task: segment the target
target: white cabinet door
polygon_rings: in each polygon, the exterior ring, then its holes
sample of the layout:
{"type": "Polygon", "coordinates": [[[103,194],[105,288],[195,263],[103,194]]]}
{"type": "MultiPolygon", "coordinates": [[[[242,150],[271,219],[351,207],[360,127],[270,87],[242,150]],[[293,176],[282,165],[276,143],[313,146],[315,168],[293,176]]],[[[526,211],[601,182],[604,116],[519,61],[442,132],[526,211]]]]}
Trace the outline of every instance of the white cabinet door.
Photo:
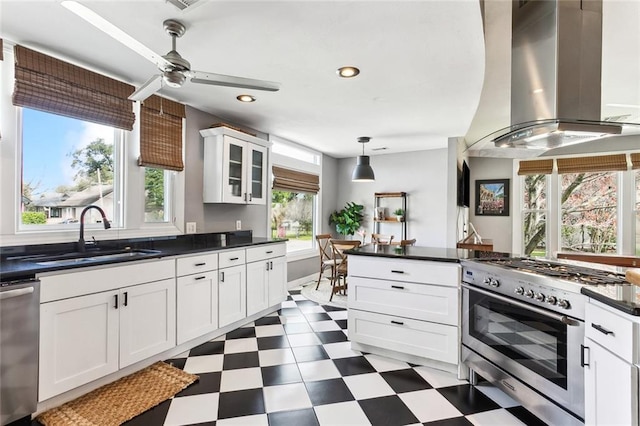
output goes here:
{"type": "Polygon", "coordinates": [[[219,274],[219,327],[223,327],[246,317],[246,266],[243,264],[236,266],[220,269],[219,274]]]}
{"type": "Polygon", "coordinates": [[[248,156],[247,161],[247,178],[246,176],[248,198],[247,201],[250,204],[266,204],[267,192],[267,188],[266,184],[267,178],[267,148],[262,146],[252,144],[248,143],[247,146],[247,152],[248,156]]]}
{"type": "MultiPolygon", "coordinates": [[[[247,143],[232,137],[225,135],[223,149],[222,180],[222,202],[227,203],[246,203],[247,184],[246,180],[247,170],[247,143]]],[[[219,165],[207,165],[214,167],[219,167],[219,165]]]]}
{"type": "Polygon", "coordinates": [[[120,368],[122,368],[174,347],[176,343],[176,305],[175,278],[129,287],[122,289],[120,295],[120,368]]]}
{"type": "Polygon", "coordinates": [[[39,400],[40,402],[61,393],[95,380],[118,370],[118,358],[119,310],[115,308],[117,291],[110,291],[41,304],[40,320],[39,400]]]}
{"type": "Polygon", "coordinates": [[[638,374],[637,367],[624,361],[587,337],[584,341],[589,353],[587,364],[584,368],[585,374],[585,425],[638,425],[638,374]]]}
{"type": "Polygon", "coordinates": [[[187,341],[205,334],[218,328],[218,275],[216,271],[203,273],[181,277],[177,278],[177,344],[181,344],[187,341]]]}
{"type": "Polygon", "coordinates": [[[268,292],[269,295],[268,306],[273,306],[286,300],[287,296],[287,291],[286,287],[287,283],[287,268],[286,257],[278,257],[269,260],[268,292]]]}
{"type": "Polygon", "coordinates": [[[269,261],[267,260],[248,263],[247,266],[247,317],[265,309],[269,306],[269,296],[268,275],[269,261]]]}

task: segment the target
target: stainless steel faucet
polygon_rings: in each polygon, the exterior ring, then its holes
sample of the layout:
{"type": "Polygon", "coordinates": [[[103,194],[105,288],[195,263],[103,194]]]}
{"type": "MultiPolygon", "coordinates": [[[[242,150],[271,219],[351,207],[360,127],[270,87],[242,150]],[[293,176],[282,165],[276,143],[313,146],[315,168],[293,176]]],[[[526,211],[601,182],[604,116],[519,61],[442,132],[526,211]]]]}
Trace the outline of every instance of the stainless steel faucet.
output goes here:
{"type": "Polygon", "coordinates": [[[82,210],[80,217],[80,227],[78,245],[78,252],[85,252],[84,227],[84,217],[86,212],[90,209],[97,209],[101,213],[104,227],[105,230],[111,228],[111,223],[107,220],[105,212],[99,206],[93,205],[89,205],[82,210]]]}

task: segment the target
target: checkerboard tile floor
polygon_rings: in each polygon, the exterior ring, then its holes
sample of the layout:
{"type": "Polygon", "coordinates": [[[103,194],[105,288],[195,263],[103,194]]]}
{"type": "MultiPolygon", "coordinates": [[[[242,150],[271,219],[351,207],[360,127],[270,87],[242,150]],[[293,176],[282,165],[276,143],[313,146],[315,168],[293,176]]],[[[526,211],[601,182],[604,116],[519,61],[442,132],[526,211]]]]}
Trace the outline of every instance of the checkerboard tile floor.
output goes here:
{"type": "Polygon", "coordinates": [[[496,388],[486,384],[474,387],[451,374],[375,355],[351,350],[347,335],[346,310],[310,301],[300,294],[300,290],[291,290],[288,299],[279,310],[166,362],[200,376],[199,381],[158,406],[127,422],[126,426],[185,425],[415,425],[449,426],[470,425],[544,425],[541,421],[496,388]]]}

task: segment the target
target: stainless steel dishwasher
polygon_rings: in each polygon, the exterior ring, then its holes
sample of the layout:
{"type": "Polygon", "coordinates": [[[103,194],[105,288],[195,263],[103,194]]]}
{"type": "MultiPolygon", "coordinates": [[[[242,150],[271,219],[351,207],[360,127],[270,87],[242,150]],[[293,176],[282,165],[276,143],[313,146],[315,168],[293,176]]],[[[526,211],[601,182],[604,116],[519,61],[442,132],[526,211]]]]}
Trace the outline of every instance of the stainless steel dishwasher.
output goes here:
{"type": "Polygon", "coordinates": [[[0,425],[5,425],[15,420],[20,419],[35,412],[37,407],[39,344],[39,318],[40,282],[34,278],[14,281],[0,282],[0,425]]]}

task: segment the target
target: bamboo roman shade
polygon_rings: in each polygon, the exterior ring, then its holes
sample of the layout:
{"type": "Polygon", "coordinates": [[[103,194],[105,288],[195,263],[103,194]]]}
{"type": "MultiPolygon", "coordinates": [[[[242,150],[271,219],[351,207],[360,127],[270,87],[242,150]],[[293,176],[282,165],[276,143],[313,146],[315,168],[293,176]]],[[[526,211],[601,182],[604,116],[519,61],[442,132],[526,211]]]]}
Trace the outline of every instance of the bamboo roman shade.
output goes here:
{"type": "Polygon", "coordinates": [[[627,170],[626,154],[617,154],[615,155],[609,155],[593,157],[561,158],[556,159],[557,165],[558,174],[595,172],[608,171],[622,171],[627,170]]]}
{"type": "Polygon", "coordinates": [[[632,169],[637,170],[635,169],[640,169],[640,153],[634,153],[630,154],[632,165],[632,169]]]}
{"type": "Polygon", "coordinates": [[[0,61],[4,59],[3,56],[3,39],[0,38],[0,61]]]}
{"type": "Polygon", "coordinates": [[[273,183],[273,189],[282,191],[299,192],[315,194],[319,193],[319,176],[316,175],[275,166],[272,169],[274,178],[273,183]]]}
{"type": "Polygon", "coordinates": [[[14,46],[15,55],[15,87],[13,95],[13,105],[26,107],[127,130],[132,130],[135,117],[133,110],[133,102],[126,98],[134,92],[134,87],[83,68],[26,48],[18,45],[14,46]]]}
{"type": "Polygon", "coordinates": [[[553,159],[545,159],[541,160],[535,160],[521,161],[519,165],[518,175],[528,175],[547,174],[551,174],[553,170],[553,159]]]}
{"type": "Polygon", "coordinates": [[[180,171],[184,169],[182,157],[182,123],[185,116],[185,105],[153,95],[145,100],[141,106],[140,137],[140,156],[137,164],[141,166],[180,171]]]}

